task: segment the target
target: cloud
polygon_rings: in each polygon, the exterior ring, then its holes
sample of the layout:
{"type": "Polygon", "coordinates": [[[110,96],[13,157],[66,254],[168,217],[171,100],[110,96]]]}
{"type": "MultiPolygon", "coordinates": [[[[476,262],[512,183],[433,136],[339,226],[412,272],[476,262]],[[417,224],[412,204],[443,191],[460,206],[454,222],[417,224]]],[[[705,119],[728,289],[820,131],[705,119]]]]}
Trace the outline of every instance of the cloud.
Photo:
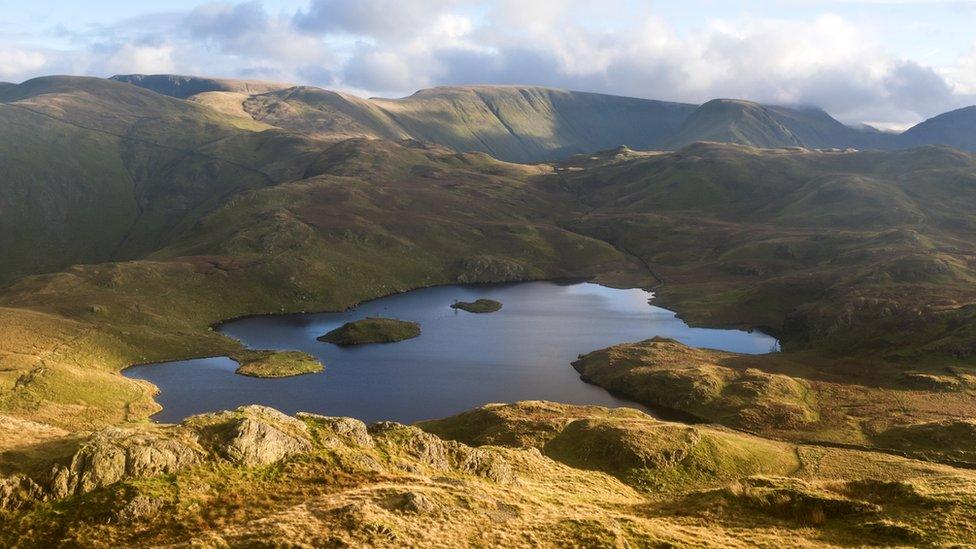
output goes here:
{"type": "Polygon", "coordinates": [[[307,32],[338,33],[385,38],[401,38],[408,37],[426,26],[439,15],[447,13],[459,3],[453,0],[415,0],[411,1],[397,0],[311,0],[309,7],[296,13],[293,20],[297,28],[307,32]]]}
{"type": "Polygon", "coordinates": [[[0,78],[7,79],[15,79],[26,73],[33,73],[43,68],[47,63],[47,59],[45,55],[38,51],[12,46],[0,44],[0,78]]]}
{"type": "Polygon", "coordinates": [[[745,15],[725,19],[701,17],[696,26],[675,26],[649,3],[618,0],[309,0],[303,9],[270,13],[260,0],[208,2],[188,11],[150,14],[89,29],[72,29],[58,38],[77,45],[60,50],[31,48],[15,41],[0,49],[0,77],[12,80],[55,71],[106,75],[116,72],[175,72],[279,80],[333,87],[362,94],[397,96],[435,85],[488,83],[530,84],[697,103],[716,97],[736,97],[771,103],[817,105],[845,121],[905,125],[976,100],[976,44],[952,66],[934,67],[895,55],[885,48],[878,26],[865,27],[831,12],[812,18],[782,19],[745,15]]]}
{"type": "Polygon", "coordinates": [[[167,73],[174,72],[176,67],[173,58],[174,46],[166,44],[160,45],[143,45],[127,43],[119,46],[104,60],[102,65],[108,72],[119,73],[167,73]]]}

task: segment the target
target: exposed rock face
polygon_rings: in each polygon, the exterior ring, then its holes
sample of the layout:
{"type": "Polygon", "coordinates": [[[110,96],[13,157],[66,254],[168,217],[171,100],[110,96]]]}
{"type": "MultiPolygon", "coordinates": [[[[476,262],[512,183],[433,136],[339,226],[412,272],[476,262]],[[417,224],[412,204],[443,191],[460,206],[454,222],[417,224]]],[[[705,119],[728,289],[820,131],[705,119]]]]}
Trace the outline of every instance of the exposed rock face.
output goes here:
{"type": "Polygon", "coordinates": [[[312,446],[308,440],[292,436],[272,425],[248,418],[244,418],[236,423],[232,429],[232,435],[221,452],[226,458],[235,463],[246,466],[260,466],[270,464],[292,455],[311,450],[312,446]]]}
{"type": "Polygon", "coordinates": [[[320,443],[326,446],[332,446],[344,443],[348,443],[358,447],[374,447],[374,442],[368,431],[367,426],[361,421],[346,417],[330,417],[305,412],[301,412],[295,417],[313,423],[322,428],[323,435],[320,443]]]}
{"type": "Polygon", "coordinates": [[[661,406],[711,420],[721,419],[738,427],[758,429],[773,425],[777,428],[800,429],[819,421],[820,417],[816,403],[816,392],[809,381],[780,374],[766,372],[756,368],[735,366],[733,354],[692,348],[671,339],[657,337],[640,342],[617,345],[584,355],[572,364],[583,380],[630,397],[637,401],[654,406],[661,406]]]}
{"type": "Polygon", "coordinates": [[[127,477],[140,477],[175,472],[200,462],[206,457],[194,435],[181,429],[175,429],[168,432],[145,432],[116,428],[109,428],[94,435],[77,450],[67,467],[58,465],[52,472],[50,491],[56,497],[63,497],[74,494],[87,492],[99,487],[109,485],[127,477]]]}
{"type": "Polygon", "coordinates": [[[192,466],[222,458],[242,466],[258,466],[267,465],[294,454],[310,451],[312,447],[306,423],[269,408],[258,406],[246,406],[234,411],[196,416],[176,427],[150,430],[110,428],[92,435],[75,453],[67,466],[57,466],[52,470],[48,486],[50,494],[56,498],[83,493],[129,478],[174,473],[192,466]]]}
{"type": "Polygon", "coordinates": [[[380,422],[369,428],[378,446],[392,452],[405,454],[410,458],[440,470],[449,470],[454,469],[478,475],[496,482],[510,482],[514,476],[509,466],[497,458],[496,454],[487,450],[469,447],[454,441],[445,441],[416,427],[408,426],[393,422],[380,422]]]}
{"type": "Polygon", "coordinates": [[[43,497],[43,491],[40,486],[30,479],[21,475],[16,475],[5,478],[0,478],[0,510],[15,510],[30,506],[32,502],[43,497]]]}
{"type": "Polygon", "coordinates": [[[125,523],[148,517],[154,515],[160,511],[165,503],[159,499],[141,495],[132,499],[116,513],[116,519],[120,522],[125,523]]]}

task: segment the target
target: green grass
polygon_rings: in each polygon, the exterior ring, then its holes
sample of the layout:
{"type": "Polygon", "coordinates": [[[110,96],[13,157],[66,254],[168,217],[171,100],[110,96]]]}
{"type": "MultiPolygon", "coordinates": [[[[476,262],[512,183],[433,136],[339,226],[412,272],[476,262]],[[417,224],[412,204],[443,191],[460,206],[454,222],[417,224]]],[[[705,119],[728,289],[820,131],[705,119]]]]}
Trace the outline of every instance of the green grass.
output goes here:
{"type": "Polygon", "coordinates": [[[315,357],[307,353],[296,351],[254,351],[248,350],[235,352],[232,356],[239,364],[236,373],[247,376],[265,378],[278,378],[324,372],[324,365],[315,357]]]}
{"type": "Polygon", "coordinates": [[[472,302],[457,302],[451,305],[452,308],[466,311],[472,313],[488,313],[500,311],[502,307],[502,303],[489,299],[482,298],[472,302]]]}
{"type": "Polygon", "coordinates": [[[373,343],[391,343],[419,337],[421,333],[421,326],[414,322],[376,317],[367,317],[367,318],[347,323],[319,337],[319,341],[345,346],[373,343]]]}

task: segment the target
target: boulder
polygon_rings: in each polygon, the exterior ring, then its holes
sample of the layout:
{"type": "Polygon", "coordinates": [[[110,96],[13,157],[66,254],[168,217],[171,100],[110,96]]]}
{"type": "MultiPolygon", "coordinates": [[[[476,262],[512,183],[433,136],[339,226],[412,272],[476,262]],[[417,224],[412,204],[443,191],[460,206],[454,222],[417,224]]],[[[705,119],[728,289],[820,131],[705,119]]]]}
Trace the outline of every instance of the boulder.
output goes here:
{"type": "Polygon", "coordinates": [[[176,472],[201,462],[205,455],[192,433],[178,428],[152,431],[116,428],[109,428],[92,435],[75,453],[67,466],[57,466],[52,470],[49,488],[53,496],[60,497],[87,492],[119,481],[128,477],[142,477],[176,472]]]}
{"type": "Polygon", "coordinates": [[[21,475],[15,475],[10,477],[0,478],[0,510],[16,510],[31,506],[34,502],[43,498],[44,494],[42,488],[30,479],[21,475]]]}

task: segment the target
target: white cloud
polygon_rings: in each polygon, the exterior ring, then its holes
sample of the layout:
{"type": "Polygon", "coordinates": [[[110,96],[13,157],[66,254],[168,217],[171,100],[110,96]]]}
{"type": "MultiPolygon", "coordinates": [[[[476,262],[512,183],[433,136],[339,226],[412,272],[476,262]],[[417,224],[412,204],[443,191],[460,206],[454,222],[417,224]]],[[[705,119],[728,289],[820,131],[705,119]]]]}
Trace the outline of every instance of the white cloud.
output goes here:
{"type": "Polygon", "coordinates": [[[709,20],[703,13],[699,27],[675,27],[648,3],[621,0],[310,0],[306,8],[293,12],[269,13],[260,1],[207,3],[187,12],[145,16],[76,34],[76,50],[38,50],[15,44],[0,49],[0,78],[15,79],[57,71],[107,75],[113,72],[175,72],[294,81],[372,94],[402,95],[433,85],[487,83],[533,84],[698,103],[716,97],[736,97],[766,102],[817,105],[847,122],[867,121],[900,126],[976,100],[976,46],[953,66],[935,68],[894,55],[884,47],[877,27],[866,28],[830,12],[807,20],[745,16],[709,20]]]}
{"type": "Polygon", "coordinates": [[[976,95],[976,42],[974,42],[969,52],[958,60],[955,66],[946,69],[941,71],[952,86],[955,93],[960,94],[976,95]]]}
{"type": "Polygon", "coordinates": [[[176,67],[173,58],[174,47],[170,45],[141,45],[128,43],[121,45],[118,49],[100,64],[105,70],[115,73],[167,73],[174,72],[176,67]]]}
{"type": "Polygon", "coordinates": [[[26,74],[31,74],[43,68],[47,62],[46,56],[42,52],[6,45],[0,45],[0,78],[6,79],[19,80],[26,74]]]}

